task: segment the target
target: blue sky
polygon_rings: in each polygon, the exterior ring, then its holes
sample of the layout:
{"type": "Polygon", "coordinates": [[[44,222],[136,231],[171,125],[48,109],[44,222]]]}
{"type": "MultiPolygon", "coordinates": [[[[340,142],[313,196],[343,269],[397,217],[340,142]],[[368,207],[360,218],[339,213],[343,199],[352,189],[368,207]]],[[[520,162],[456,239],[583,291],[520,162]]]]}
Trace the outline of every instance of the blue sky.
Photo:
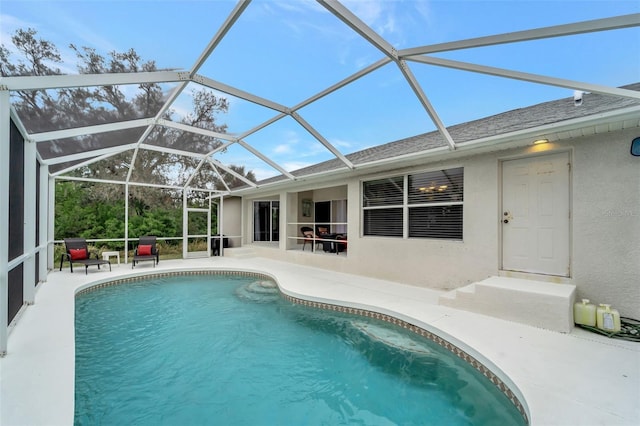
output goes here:
{"type": "MultiPolygon", "coordinates": [[[[295,105],[378,60],[384,56],[317,3],[305,0],[287,1],[254,0],[198,73],[289,107],[295,105]]],[[[102,54],[134,48],[145,60],[155,60],[159,68],[189,69],[234,7],[235,1],[183,0],[111,1],[2,0],[0,4],[0,41],[8,47],[10,35],[18,28],[34,27],[42,37],[56,43],[65,61],[62,70],[75,73],[75,57],[67,47],[70,43],[94,48],[102,54]]],[[[346,1],[342,3],[398,49],[640,12],[639,1],[449,1],[400,1],[381,0],[375,1],[346,1]]],[[[344,154],[436,129],[394,64],[390,64],[351,85],[299,111],[300,115],[344,154]]],[[[463,61],[596,84],[618,86],[640,81],[640,28],[621,30],[453,52],[436,56],[463,61]]],[[[572,96],[571,90],[412,63],[408,64],[445,125],[451,125],[553,99],[572,96]]],[[[285,119],[245,140],[289,171],[334,157],[313,136],[291,119],[285,119]]],[[[231,97],[231,110],[219,120],[228,124],[230,133],[244,132],[277,114],[231,97]]],[[[277,174],[275,170],[236,145],[218,158],[224,163],[243,164],[262,178],[277,174]]],[[[190,108],[190,90],[186,90],[175,105],[177,115],[190,108]]]]}

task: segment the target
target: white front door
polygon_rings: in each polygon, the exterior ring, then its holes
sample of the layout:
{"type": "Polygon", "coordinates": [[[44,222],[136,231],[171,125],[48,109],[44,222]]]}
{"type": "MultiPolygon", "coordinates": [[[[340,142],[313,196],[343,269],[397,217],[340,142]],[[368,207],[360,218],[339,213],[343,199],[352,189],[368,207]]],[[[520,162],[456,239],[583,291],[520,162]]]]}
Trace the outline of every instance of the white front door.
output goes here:
{"type": "Polygon", "coordinates": [[[561,276],[570,276],[569,236],[570,224],[570,205],[569,201],[570,167],[568,153],[559,153],[506,161],[502,162],[502,269],[507,270],[561,276]]]}

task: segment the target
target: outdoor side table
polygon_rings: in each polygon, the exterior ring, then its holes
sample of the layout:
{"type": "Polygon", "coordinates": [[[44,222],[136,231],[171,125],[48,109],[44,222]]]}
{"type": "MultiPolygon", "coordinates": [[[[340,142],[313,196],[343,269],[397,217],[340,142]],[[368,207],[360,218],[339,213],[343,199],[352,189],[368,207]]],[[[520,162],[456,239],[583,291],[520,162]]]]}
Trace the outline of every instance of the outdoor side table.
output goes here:
{"type": "Polygon", "coordinates": [[[117,257],[117,264],[120,265],[120,256],[118,251],[104,251],[106,252],[102,252],[102,256],[103,260],[109,261],[109,258],[114,256],[117,257]]]}

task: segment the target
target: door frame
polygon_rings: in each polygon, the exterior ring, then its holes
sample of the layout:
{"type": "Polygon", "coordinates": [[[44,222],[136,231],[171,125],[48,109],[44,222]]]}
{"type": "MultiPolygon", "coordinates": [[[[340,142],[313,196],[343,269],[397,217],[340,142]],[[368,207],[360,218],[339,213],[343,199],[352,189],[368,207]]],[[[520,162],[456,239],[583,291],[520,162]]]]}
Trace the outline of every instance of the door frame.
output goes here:
{"type": "Polygon", "coordinates": [[[251,243],[279,243],[280,239],[280,219],[281,215],[280,208],[280,200],[257,199],[252,201],[251,205],[252,207],[251,236],[251,243]],[[268,233],[269,240],[255,240],[256,230],[256,206],[260,203],[269,203],[268,233]],[[276,218],[274,218],[274,203],[277,203],[277,209],[278,213],[276,218]],[[277,232],[277,240],[272,239],[277,232]]]}
{"type": "MultiPolygon", "coordinates": [[[[524,276],[530,275],[542,277],[552,277],[570,280],[573,276],[573,149],[547,149],[539,152],[532,152],[502,157],[498,158],[498,204],[496,213],[498,230],[497,234],[498,240],[498,270],[505,273],[512,274],[520,274],[524,276]],[[547,274],[523,271],[517,271],[504,269],[504,237],[503,233],[504,227],[502,224],[504,208],[503,182],[504,178],[503,169],[504,163],[509,161],[526,159],[538,157],[543,157],[556,154],[567,154],[568,162],[568,209],[569,209],[567,245],[568,255],[567,275],[559,275],[547,274]]],[[[540,145],[544,149],[546,145],[540,145]]]]}
{"type": "Polygon", "coordinates": [[[183,215],[183,258],[185,259],[195,257],[211,257],[211,208],[207,209],[199,208],[185,208],[183,215]],[[206,234],[190,234],[188,229],[189,219],[189,213],[198,213],[207,215],[207,229],[206,234]],[[192,238],[205,238],[207,242],[206,241],[207,251],[189,251],[189,240],[192,238]]]}

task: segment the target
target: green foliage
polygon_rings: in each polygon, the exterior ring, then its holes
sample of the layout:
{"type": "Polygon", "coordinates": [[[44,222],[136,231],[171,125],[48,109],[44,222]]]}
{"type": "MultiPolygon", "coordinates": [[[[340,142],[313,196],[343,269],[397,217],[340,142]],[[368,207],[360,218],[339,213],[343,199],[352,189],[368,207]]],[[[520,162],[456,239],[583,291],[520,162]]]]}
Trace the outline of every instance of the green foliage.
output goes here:
{"type": "MultiPolygon", "coordinates": [[[[70,237],[81,237],[89,239],[123,239],[125,234],[125,207],[124,196],[118,198],[113,190],[106,189],[104,184],[73,182],[60,182],[56,183],[55,230],[55,239],[59,240],[70,237]]],[[[137,238],[144,235],[155,235],[159,237],[182,237],[182,203],[177,203],[170,197],[163,197],[167,202],[163,205],[159,202],[154,206],[133,202],[130,206],[129,229],[129,238],[137,238]]],[[[110,250],[124,250],[124,242],[115,242],[96,243],[102,248],[110,250]]],[[[199,222],[198,227],[206,229],[206,216],[203,224],[199,222]]],[[[160,195],[156,195],[153,200],[164,199],[160,195]]],[[[168,242],[169,245],[174,245],[178,242],[168,242]]],[[[203,218],[196,218],[202,223],[203,218]]]]}
{"type": "MultiPolygon", "coordinates": [[[[142,215],[135,215],[129,218],[129,238],[137,238],[146,235],[153,235],[165,237],[178,237],[182,236],[182,213],[181,209],[167,210],[169,209],[161,209],[146,212],[142,215]]],[[[124,229],[121,235],[124,234],[124,229]]]]}

